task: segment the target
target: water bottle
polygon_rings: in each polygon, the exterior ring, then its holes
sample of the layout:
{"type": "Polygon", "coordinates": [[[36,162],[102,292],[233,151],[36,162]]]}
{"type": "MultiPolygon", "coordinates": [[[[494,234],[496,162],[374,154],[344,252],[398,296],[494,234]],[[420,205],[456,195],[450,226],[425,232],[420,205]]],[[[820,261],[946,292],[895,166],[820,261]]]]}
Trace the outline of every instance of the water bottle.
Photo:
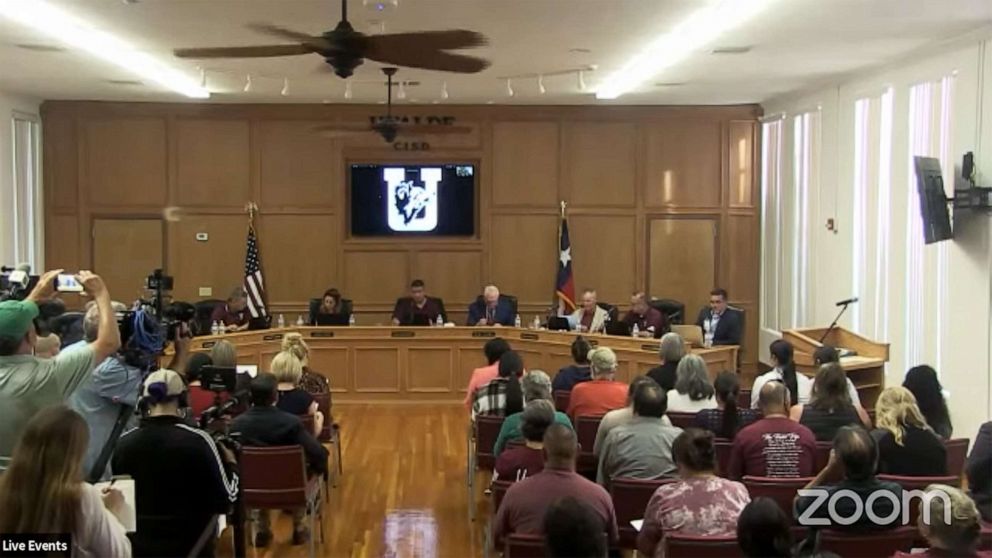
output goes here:
{"type": "Polygon", "coordinates": [[[522,322],[519,314],[518,313],[515,317],[514,325],[516,328],[520,328],[522,326],[522,322]]]}
{"type": "Polygon", "coordinates": [[[536,314],[533,321],[533,329],[537,330],[540,329],[541,325],[540,317],[536,314]]]}
{"type": "Polygon", "coordinates": [[[278,324],[278,328],[284,328],[285,326],[285,322],[283,314],[279,314],[277,324],[278,324]]]}
{"type": "Polygon", "coordinates": [[[640,329],[638,323],[637,325],[636,321],[632,328],[632,332],[631,332],[633,337],[638,337],[640,333],[640,329]]]}
{"type": "Polygon", "coordinates": [[[356,325],[356,321],[354,316],[352,313],[349,317],[349,326],[354,326],[356,325]]]}
{"type": "Polygon", "coordinates": [[[305,323],[302,315],[299,315],[296,323],[297,327],[300,327],[304,325],[304,323],[305,323]]]}
{"type": "Polygon", "coordinates": [[[442,316],[440,315],[438,315],[436,321],[436,327],[442,327],[444,326],[444,322],[442,316]]]}
{"type": "Polygon", "coordinates": [[[218,321],[213,321],[212,323],[211,330],[211,334],[214,335],[218,335],[220,332],[220,326],[218,321]]]}

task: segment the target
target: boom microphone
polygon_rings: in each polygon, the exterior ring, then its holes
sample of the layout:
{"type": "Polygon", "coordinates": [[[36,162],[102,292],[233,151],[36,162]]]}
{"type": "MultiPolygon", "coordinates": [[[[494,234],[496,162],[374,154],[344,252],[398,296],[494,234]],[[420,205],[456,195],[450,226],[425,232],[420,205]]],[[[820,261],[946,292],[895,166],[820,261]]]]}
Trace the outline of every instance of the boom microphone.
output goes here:
{"type": "Polygon", "coordinates": [[[836,306],[844,306],[849,305],[849,304],[858,302],[858,297],[853,297],[848,299],[840,301],[836,303],[836,306]]]}

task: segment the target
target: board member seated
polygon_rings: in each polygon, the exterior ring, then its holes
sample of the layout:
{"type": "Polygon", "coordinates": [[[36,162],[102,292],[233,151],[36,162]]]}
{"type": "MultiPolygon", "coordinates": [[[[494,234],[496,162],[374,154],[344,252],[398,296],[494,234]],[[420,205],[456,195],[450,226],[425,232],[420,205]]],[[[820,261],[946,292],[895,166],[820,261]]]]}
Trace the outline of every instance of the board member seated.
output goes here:
{"type": "Polygon", "coordinates": [[[651,307],[648,303],[646,293],[641,291],[633,293],[631,297],[631,309],[622,320],[633,331],[634,325],[638,328],[639,336],[659,338],[670,331],[670,325],[666,316],[656,308],[651,307]]]}
{"type": "Polygon", "coordinates": [[[330,288],[324,292],[320,300],[312,299],[310,307],[310,325],[318,325],[318,317],[325,316],[339,316],[340,325],[346,325],[352,313],[352,304],[350,300],[343,298],[339,290],[335,288],[330,288]]]}
{"type": "Polygon", "coordinates": [[[516,316],[513,306],[509,298],[501,297],[499,290],[496,286],[490,285],[485,287],[482,297],[471,304],[468,309],[467,326],[492,326],[496,325],[513,326],[516,316]]]}
{"type": "Polygon", "coordinates": [[[231,293],[225,302],[219,304],[215,307],[211,316],[211,322],[220,322],[226,332],[241,331],[248,329],[250,318],[250,314],[246,311],[247,307],[247,294],[242,287],[237,287],[231,293]]]}
{"type": "Polygon", "coordinates": [[[742,318],[740,313],[729,309],[727,298],[727,291],[721,288],[711,290],[709,306],[701,310],[695,324],[704,330],[704,341],[707,346],[714,345],[740,345],[742,336],[742,318]]]}
{"type": "Polygon", "coordinates": [[[581,331],[590,332],[598,332],[603,330],[609,314],[606,310],[598,306],[596,290],[588,288],[584,290],[580,307],[571,316],[571,322],[581,326],[581,331]]]}
{"type": "Polygon", "coordinates": [[[399,298],[396,302],[392,317],[392,325],[431,325],[436,324],[439,316],[443,322],[448,322],[442,298],[427,296],[425,292],[425,284],[423,280],[417,279],[410,284],[410,296],[399,298]]]}

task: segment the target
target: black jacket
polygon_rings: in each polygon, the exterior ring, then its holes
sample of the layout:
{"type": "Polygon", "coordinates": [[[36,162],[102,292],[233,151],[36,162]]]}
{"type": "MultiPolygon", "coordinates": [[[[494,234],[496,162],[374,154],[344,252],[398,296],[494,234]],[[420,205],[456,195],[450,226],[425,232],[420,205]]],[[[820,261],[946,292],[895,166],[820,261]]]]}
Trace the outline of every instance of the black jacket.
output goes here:
{"type": "Polygon", "coordinates": [[[680,361],[672,361],[663,364],[648,371],[646,375],[656,381],[666,393],[675,388],[675,384],[677,379],[677,368],[680,361]]]}
{"type": "MultiPolygon", "coordinates": [[[[135,481],[137,513],[137,531],[132,537],[133,556],[187,556],[195,545],[207,523],[213,515],[227,513],[237,496],[238,478],[236,472],[227,472],[212,438],[204,431],[187,425],[180,417],[162,416],[143,418],[140,426],[122,434],[112,458],[112,469],[115,474],[131,476],[135,481]]],[[[202,555],[213,555],[211,543],[202,555]]]]}
{"type": "Polygon", "coordinates": [[[240,442],[246,446],[282,446],[301,445],[310,469],[315,472],[323,474],[327,471],[328,452],[318,440],[303,427],[300,418],[272,406],[254,406],[233,420],[230,429],[232,433],[240,433],[241,437],[240,442]]]}
{"type": "MultiPolygon", "coordinates": [[[[981,425],[980,429],[967,461],[966,470],[970,493],[985,521],[992,521],[992,420],[981,425]]],[[[957,471],[948,471],[953,475],[957,471]]]]}
{"type": "MultiPolygon", "coordinates": [[[[739,310],[728,308],[720,317],[713,338],[713,345],[740,345],[742,340],[742,316],[739,310]]],[[[709,307],[704,307],[699,313],[697,318],[696,325],[703,329],[705,320],[710,317],[711,311],[709,307]]]]}
{"type": "Polygon", "coordinates": [[[401,325],[412,325],[414,321],[414,314],[423,314],[430,320],[432,324],[436,322],[437,316],[440,315],[443,322],[447,322],[448,318],[441,298],[428,296],[427,295],[425,304],[422,310],[418,312],[414,305],[414,301],[412,297],[404,297],[397,299],[394,307],[393,318],[399,320],[401,325]]]}

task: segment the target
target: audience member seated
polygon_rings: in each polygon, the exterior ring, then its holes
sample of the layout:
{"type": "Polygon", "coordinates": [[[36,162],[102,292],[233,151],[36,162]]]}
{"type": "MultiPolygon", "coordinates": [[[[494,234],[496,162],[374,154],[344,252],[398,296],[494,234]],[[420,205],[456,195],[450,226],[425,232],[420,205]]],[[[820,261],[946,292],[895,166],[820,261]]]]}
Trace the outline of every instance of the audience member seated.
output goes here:
{"type": "Polygon", "coordinates": [[[577,325],[577,329],[581,332],[600,332],[604,330],[606,322],[608,319],[608,312],[597,304],[597,292],[593,289],[585,289],[582,296],[581,307],[575,310],[571,316],[571,322],[577,325]]]}
{"type": "Polygon", "coordinates": [[[447,323],[447,318],[442,299],[426,295],[424,280],[416,279],[410,284],[410,296],[397,299],[392,316],[392,325],[436,325],[439,317],[442,323],[447,323]]]}
{"type": "Polygon", "coordinates": [[[481,414],[489,415],[506,416],[521,412],[523,408],[523,398],[520,380],[524,367],[521,357],[515,351],[510,350],[504,353],[499,361],[498,376],[476,390],[472,410],[472,419],[481,414]]]}
{"type": "Polygon", "coordinates": [[[271,371],[278,381],[278,396],[277,407],[286,412],[297,416],[308,415],[313,417],[313,436],[319,436],[323,428],[324,420],[323,414],[318,410],[318,406],[312,395],[299,387],[299,383],[302,377],[302,364],[298,358],[290,352],[280,352],[274,358],[271,364],[271,371]]]}
{"type": "Polygon", "coordinates": [[[675,388],[667,392],[669,412],[695,412],[705,409],[716,409],[717,405],[714,388],[710,383],[705,361],[697,355],[689,354],[680,360],[677,370],[677,378],[675,388]]]}
{"type": "Polygon", "coordinates": [[[545,514],[543,522],[545,537],[546,554],[550,558],[602,558],[607,555],[608,544],[605,531],[599,531],[602,521],[590,506],[571,496],[565,496],[552,504],[545,514]]]}
{"type": "MultiPolygon", "coordinates": [[[[124,508],[124,497],[118,489],[103,491],[83,481],[82,463],[88,444],[87,425],[79,414],[61,405],[53,405],[40,410],[27,423],[13,453],[14,457],[6,471],[0,478],[0,532],[5,535],[51,533],[69,534],[71,538],[70,552],[48,554],[79,557],[104,557],[131,556],[131,546],[121,522],[124,508]]],[[[5,548],[4,555],[14,555],[5,548]]]]}
{"type": "Polygon", "coordinates": [[[751,499],[743,484],[715,476],[716,460],[713,433],[701,429],[687,428],[674,441],[674,455],[680,480],[660,486],[652,496],[645,511],[644,521],[638,537],[638,552],[645,556],[664,557],[663,537],[670,534],[720,537],[736,535],[738,516],[751,499]]]}
{"type": "Polygon", "coordinates": [[[789,391],[782,382],[772,381],[763,385],[758,402],[763,418],[741,429],[734,438],[726,471],[728,478],[738,480],[746,476],[785,478],[809,477],[815,474],[816,439],[813,433],[806,427],[788,418],[789,406],[789,391]]]}
{"type": "Polygon", "coordinates": [[[717,408],[700,410],[695,416],[695,425],[713,432],[718,438],[733,439],[740,429],[756,421],[759,417],[758,413],[752,409],[738,408],[737,403],[740,388],[739,377],[735,372],[722,371],[714,381],[714,386],[717,408]]]}
{"type": "Polygon", "coordinates": [[[574,423],[578,416],[603,415],[609,411],[623,407],[626,403],[627,397],[627,385],[614,379],[617,366],[616,354],[610,348],[600,347],[593,350],[589,355],[592,375],[591,381],[578,384],[573,388],[570,398],[567,413],[574,423]]]}
{"type": "MultiPolygon", "coordinates": [[[[218,401],[216,392],[202,387],[201,376],[203,367],[212,365],[212,359],[208,353],[194,353],[188,360],[185,376],[188,389],[188,402],[193,418],[197,419],[206,410],[218,401]]],[[[220,393],[220,402],[225,402],[229,397],[229,393],[220,393]]]]}
{"type": "Polygon", "coordinates": [[[250,315],[247,311],[248,300],[247,295],[243,287],[237,287],[231,293],[225,302],[217,304],[211,316],[211,322],[219,322],[223,327],[225,332],[233,332],[247,330],[249,326],[250,315]]]}
{"type": "Polygon", "coordinates": [[[846,385],[846,374],[839,364],[831,363],[821,367],[815,378],[809,404],[793,406],[790,415],[792,419],[808,427],[815,434],[817,441],[831,441],[842,426],[858,424],[870,429],[872,423],[865,410],[851,401],[846,385]]]}
{"type": "MultiPolygon", "coordinates": [[[[828,345],[823,345],[814,351],[813,357],[815,366],[817,370],[825,364],[834,363],[840,364],[840,355],[837,349],[828,345]]],[[[862,407],[859,395],[856,388],[850,378],[846,378],[848,392],[852,402],[858,407],[862,407]]]]}
{"type": "Polygon", "coordinates": [[[555,422],[555,413],[553,405],[549,401],[542,399],[538,399],[528,402],[523,412],[518,414],[522,417],[519,429],[523,434],[525,445],[509,449],[500,453],[496,460],[493,479],[518,481],[542,471],[544,466],[543,445],[543,437],[548,427],[555,422]]]}
{"type": "Polygon", "coordinates": [[[575,472],[575,468],[578,446],[575,432],[563,425],[551,424],[544,435],[544,452],[546,458],[543,471],[514,484],[508,490],[493,521],[494,539],[498,541],[513,533],[543,535],[544,515],[550,507],[562,498],[570,496],[594,510],[598,520],[593,528],[595,532],[607,533],[609,542],[614,544],[618,539],[616,517],[611,498],[604,488],[586,479],[575,472]]]}
{"type": "Polygon", "coordinates": [[[741,511],[737,524],[737,535],[738,543],[744,555],[748,558],[792,558],[792,537],[791,530],[792,520],[773,499],[765,497],[758,497],[753,500],[741,511]]]}
{"type": "Polygon", "coordinates": [[[891,386],[882,391],[876,403],[876,421],[877,427],[872,434],[879,446],[879,462],[877,472],[881,474],[908,476],[939,476],[947,474],[946,467],[946,449],[943,442],[926,423],[912,395],[907,389],[900,386],[891,386]]]}
{"type": "Polygon", "coordinates": [[[308,345],[303,338],[302,334],[296,332],[292,332],[284,335],[281,345],[282,352],[290,352],[301,361],[303,368],[303,373],[300,382],[300,387],[307,392],[311,394],[315,394],[330,393],[329,381],[325,376],[310,369],[309,364],[309,358],[310,350],[308,345]]]}
{"type": "Polygon", "coordinates": [[[34,355],[38,358],[45,358],[50,359],[56,357],[60,352],[61,344],[61,340],[57,334],[53,333],[42,336],[38,336],[35,345],[35,351],[34,355]]]}
{"type": "Polygon", "coordinates": [[[795,502],[796,517],[800,518],[804,513],[807,519],[825,520],[824,525],[834,529],[891,529],[900,526],[901,513],[896,513],[902,500],[902,488],[896,483],[878,480],[875,475],[878,459],[878,447],[873,437],[860,426],[842,426],[836,435],[828,464],[805,488],[810,489],[817,487],[827,491],[827,500],[833,502],[829,506],[817,496],[797,496],[795,502]],[[843,476],[843,480],[835,484],[825,484],[826,480],[843,476]],[[890,491],[895,498],[878,496],[879,491],[890,491]],[[846,519],[845,524],[832,521],[832,516],[846,519]],[[886,525],[874,520],[892,518],[886,525]],[[843,497],[833,498],[838,491],[845,491],[843,497]],[[868,503],[873,513],[868,513],[868,503]],[[814,503],[817,507],[808,511],[814,503]]]}
{"type": "Polygon", "coordinates": [[[497,325],[508,326],[513,326],[516,318],[513,305],[509,299],[500,296],[499,289],[493,285],[485,286],[481,300],[477,300],[468,306],[467,326],[493,326],[497,325]]]}
{"type": "Polygon", "coordinates": [[[77,279],[87,294],[95,300],[100,313],[97,339],[74,351],[61,353],[57,358],[45,359],[33,356],[37,334],[33,321],[38,315],[38,303],[51,298],[55,292],[55,281],[61,270],[54,270],[45,273],[24,301],[7,300],[0,303],[0,411],[0,473],[5,468],[19,437],[30,419],[37,410],[49,405],[62,404],[90,374],[95,366],[117,351],[120,346],[119,329],[112,309],[110,296],[101,278],[87,271],[81,271],[77,279]]]}
{"type": "MultiPolygon", "coordinates": [[[[522,397],[525,409],[529,403],[540,400],[548,401],[554,407],[550,387],[550,380],[545,372],[537,369],[524,374],[521,380],[522,397]]],[[[516,413],[506,417],[502,425],[493,449],[494,455],[499,456],[509,441],[525,438],[520,427],[523,420],[523,413],[516,413]]],[[[559,411],[555,411],[553,421],[571,428],[572,424],[567,415],[559,411]]]]}
{"type": "MultiPolygon", "coordinates": [[[[172,370],[162,369],[149,375],[144,384],[144,396],[148,406],[148,413],[138,428],[127,432],[120,439],[112,461],[113,473],[133,477],[136,486],[137,531],[133,536],[134,556],[187,556],[197,543],[203,531],[214,515],[227,513],[237,497],[238,481],[234,456],[226,448],[219,452],[212,438],[204,431],[188,426],[180,414],[180,408],[185,406],[185,386],[180,376],[172,370]]],[[[210,540],[201,555],[213,556],[213,540],[210,540]]]]}
{"type": "Polygon", "coordinates": [[[812,389],[812,380],[804,375],[797,373],[793,357],[794,349],[791,343],[785,340],[780,339],[772,342],[769,347],[769,351],[773,365],[773,369],[757,377],[753,383],[751,394],[751,408],[756,409],[758,405],[758,395],[765,384],[771,381],[783,382],[790,392],[790,407],[795,405],[808,403],[812,389]]]}
{"type": "Polygon", "coordinates": [[[685,344],[683,339],[678,333],[670,332],[663,335],[660,341],[659,356],[661,361],[661,365],[648,371],[647,375],[656,381],[666,393],[674,388],[677,378],[677,368],[685,353],[685,344]]]}
{"type": "Polygon", "coordinates": [[[939,484],[933,484],[928,487],[920,505],[929,507],[928,514],[926,508],[922,509],[917,523],[920,534],[928,541],[929,549],[921,553],[911,553],[897,552],[893,558],[992,558],[992,550],[978,550],[980,542],[981,517],[975,504],[965,493],[955,487],[939,484]],[[948,523],[944,521],[945,515],[951,519],[948,523]],[[932,519],[928,522],[924,521],[927,516],[932,519]]]}
{"type": "Polygon", "coordinates": [[[696,325],[703,329],[705,346],[720,345],[740,345],[742,337],[742,318],[740,312],[729,309],[727,291],[721,288],[716,288],[710,292],[710,299],[709,306],[701,310],[697,318],[696,325]]]}
{"type": "MultiPolygon", "coordinates": [[[[213,366],[221,368],[236,368],[238,363],[238,357],[236,348],[232,343],[226,340],[221,340],[216,342],[211,349],[210,354],[213,366]]],[[[238,372],[236,375],[236,383],[235,394],[240,398],[246,398],[251,380],[251,376],[246,372],[238,372]]]]}
{"type": "MultiPolygon", "coordinates": [[[[992,420],[981,425],[966,464],[966,473],[970,494],[979,509],[984,520],[992,523],[992,420]]],[[[948,471],[953,474],[957,472],[948,471]]]]}
{"type": "Polygon", "coordinates": [[[509,344],[505,339],[499,337],[495,337],[486,342],[483,349],[488,365],[473,370],[467,388],[464,403],[466,409],[471,410],[476,391],[481,387],[494,379],[498,376],[499,361],[504,354],[512,349],[509,344]]]}
{"type": "Polygon", "coordinates": [[[580,335],[571,343],[571,354],[574,364],[569,365],[560,369],[555,377],[553,381],[553,391],[571,391],[576,384],[592,380],[588,355],[592,349],[587,340],[580,335]]]}
{"type": "MultiPolygon", "coordinates": [[[[251,382],[250,388],[251,408],[233,420],[230,431],[241,435],[241,443],[246,446],[288,446],[297,445],[302,446],[310,473],[315,475],[327,473],[328,452],[312,434],[304,429],[299,417],[275,407],[278,397],[278,381],[274,375],[260,372],[251,382]]],[[[268,546],[272,539],[269,510],[250,510],[251,519],[255,522],[255,534],[254,546],[259,547],[268,546]]],[[[303,524],[304,510],[293,511],[293,545],[303,544],[310,535],[303,524]]]]}
{"type": "MultiPolygon", "coordinates": [[[[607,436],[615,427],[628,424],[634,419],[633,405],[634,395],[641,386],[646,384],[656,386],[658,385],[654,380],[647,376],[639,376],[634,378],[628,388],[626,405],[624,407],[607,412],[600,421],[593,450],[595,455],[598,457],[604,441],[607,436]]],[[[672,426],[671,422],[667,416],[663,416],[661,420],[664,426],[672,426]]]]}
{"type": "Polygon", "coordinates": [[[631,309],[624,317],[622,321],[633,331],[635,324],[640,336],[660,338],[671,330],[667,317],[663,313],[649,305],[646,293],[640,291],[631,295],[631,309]]]}
{"type": "Polygon", "coordinates": [[[943,393],[943,388],[939,381],[936,371],[928,365],[920,365],[912,368],[908,371],[904,379],[903,386],[912,393],[923,416],[931,428],[944,439],[952,438],[953,429],[946,402],[943,393]]]}
{"type": "Polygon", "coordinates": [[[614,478],[655,479],[673,477],[676,469],[672,454],[672,444],[683,430],[663,423],[667,400],[665,393],[655,383],[641,382],[633,396],[633,417],[630,422],[613,428],[605,438],[599,450],[598,483],[608,488],[614,478]]]}

